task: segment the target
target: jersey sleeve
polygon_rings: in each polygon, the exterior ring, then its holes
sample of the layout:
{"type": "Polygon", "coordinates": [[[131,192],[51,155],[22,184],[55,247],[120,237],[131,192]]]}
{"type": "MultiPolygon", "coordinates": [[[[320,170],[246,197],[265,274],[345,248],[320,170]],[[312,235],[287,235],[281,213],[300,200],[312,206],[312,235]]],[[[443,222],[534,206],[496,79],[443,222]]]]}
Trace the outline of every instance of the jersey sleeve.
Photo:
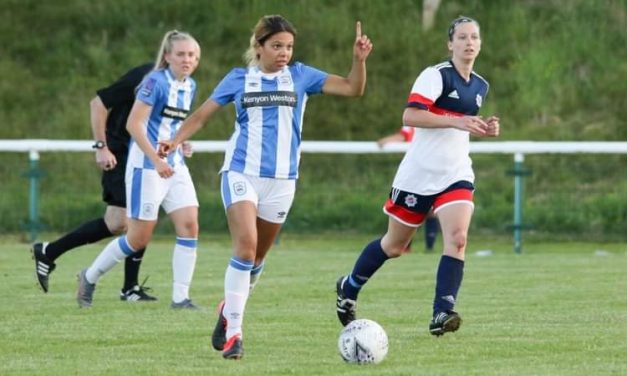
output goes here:
{"type": "Polygon", "coordinates": [[[132,69],[125,74],[109,86],[97,90],[96,93],[100,98],[104,105],[108,109],[122,105],[126,103],[133,102],[135,98],[135,90],[142,80],[145,75],[152,70],[152,64],[146,64],[132,69]]]}
{"type": "Polygon", "coordinates": [[[308,95],[321,93],[325,82],[329,75],[328,73],[313,67],[300,63],[295,64],[304,79],[305,85],[305,91],[308,95]]]}
{"type": "Polygon", "coordinates": [[[238,88],[241,89],[243,88],[243,84],[244,74],[243,69],[237,67],[227,74],[215,88],[212,94],[211,93],[210,99],[223,106],[233,101],[237,92],[238,88]]]}
{"type": "Polygon", "coordinates": [[[414,83],[407,101],[407,107],[413,107],[426,110],[441,96],[443,88],[443,80],[439,71],[433,67],[428,67],[420,74],[414,83]]]}
{"type": "Polygon", "coordinates": [[[154,106],[158,99],[162,90],[159,80],[153,75],[148,75],[142,82],[139,87],[136,95],[136,99],[141,101],[147,105],[154,106]]]}

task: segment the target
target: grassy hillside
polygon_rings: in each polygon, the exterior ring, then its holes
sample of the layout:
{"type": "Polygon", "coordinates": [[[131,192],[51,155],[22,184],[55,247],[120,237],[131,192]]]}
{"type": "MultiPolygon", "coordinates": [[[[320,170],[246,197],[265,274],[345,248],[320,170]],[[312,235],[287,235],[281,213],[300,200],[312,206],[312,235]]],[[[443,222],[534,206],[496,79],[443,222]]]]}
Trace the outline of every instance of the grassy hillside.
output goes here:
{"type": "MultiPolygon", "coordinates": [[[[210,94],[212,88],[231,67],[239,65],[255,21],[264,14],[281,13],[290,19],[299,31],[294,58],[331,72],[345,74],[349,68],[355,20],[360,20],[376,46],[368,63],[368,86],[366,95],[358,100],[316,97],[309,102],[303,138],[311,140],[373,140],[398,128],[406,97],[417,74],[426,66],[446,59],[446,29],[450,20],[463,13],[481,21],[483,49],[475,69],[492,84],[483,112],[498,114],[502,120],[502,140],[627,140],[623,111],[627,94],[623,81],[627,74],[626,32],[627,4],[626,0],[590,1],[584,0],[516,1],[442,1],[433,31],[421,31],[421,0],[370,1],[276,0],[203,1],[107,0],[96,2],[84,0],[3,0],[0,9],[0,75],[0,123],[0,139],[16,138],[90,139],[88,103],[95,90],[116,78],[129,67],[153,59],[164,31],[174,28],[187,30],[198,38],[204,53],[195,78],[199,84],[196,106],[210,94]]],[[[627,223],[627,161],[625,157],[564,156],[560,157],[529,157],[528,164],[534,171],[527,184],[526,217],[537,231],[600,237],[623,237],[627,223]]],[[[303,160],[302,177],[288,229],[327,229],[377,231],[386,221],[378,212],[400,156],[305,156],[303,160]]],[[[42,216],[51,229],[61,231],[101,211],[98,174],[91,155],[43,154],[42,163],[49,175],[42,183],[42,216]]],[[[474,227],[487,231],[505,231],[511,216],[512,189],[509,157],[483,156],[475,158],[478,180],[478,209],[474,227]]],[[[16,231],[27,214],[27,183],[20,175],[27,167],[26,156],[0,153],[2,188],[0,228],[6,232],[16,231]]],[[[205,229],[222,231],[224,221],[216,183],[220,156],[197,156],[190,162],[206,214],[205,229]]],[[[232,130],[232,110],[226,109],[198,134],[198,139],[226,139],[232,130]]]]}

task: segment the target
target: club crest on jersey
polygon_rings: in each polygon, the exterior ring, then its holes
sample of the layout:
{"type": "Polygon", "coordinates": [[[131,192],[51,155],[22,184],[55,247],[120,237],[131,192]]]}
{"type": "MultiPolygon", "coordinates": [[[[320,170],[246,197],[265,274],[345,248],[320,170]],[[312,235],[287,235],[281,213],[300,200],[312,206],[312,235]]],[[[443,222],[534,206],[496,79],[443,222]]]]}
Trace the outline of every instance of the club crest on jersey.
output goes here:
{"type": "Polygon", "coordinates": [[[405,197],[405,205],[410,208],[415,206],[417,203],[417,199],[415,195],[411,194],[410,194],[405,197]]]}
{"type": "Polygon", "coordinates": [[[482,105],[482,96],[479,94],[477,94],[476,99],[476,103],[478,107],[481,107],[482,105]]]}
{"type": "Polygon", "coordinates": [[[235,182],[233,185],[233,190],[236,195],[240,196],[245,194],[247,190],[246,188],[246,184],[242,182],[235,182]]]}
{"type": "Polygon", "coordinates": [[[156,83],[156,79],[152,78],[150,78],[141,86],[140,93],[143,96],[150,96],[154,87],[156,83]]]}
{"type": "Polygon", "coordinates": [[[142,216],[149,217],[151,217],[153,214],[155,209],[153,204],[147,203],[142,206],[142,216]]]}
{"type": "Polygon", "coordinates": [[[292,83],[291,77],[289,76],[280,76],[278,79],[279,83],[281,84],[288,85],[292,83]]]}

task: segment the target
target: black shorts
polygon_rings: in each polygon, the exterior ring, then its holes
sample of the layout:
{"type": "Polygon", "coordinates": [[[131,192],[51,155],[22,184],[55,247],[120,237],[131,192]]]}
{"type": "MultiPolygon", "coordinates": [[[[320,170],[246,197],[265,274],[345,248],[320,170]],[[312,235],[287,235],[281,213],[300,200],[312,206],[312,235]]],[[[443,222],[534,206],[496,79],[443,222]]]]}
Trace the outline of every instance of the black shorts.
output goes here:
{"type": "Polygon", "coordinates": [[[125,208],[126,206],[126,190],[125,181],[126,159],[126,155],[120,157],[116,155],[116,158],[118,162],[116,166],[113,170],[103,172],[101,183],[103,192],[102,193],[103,201],[109,204],[107,205],[125,208]]]}

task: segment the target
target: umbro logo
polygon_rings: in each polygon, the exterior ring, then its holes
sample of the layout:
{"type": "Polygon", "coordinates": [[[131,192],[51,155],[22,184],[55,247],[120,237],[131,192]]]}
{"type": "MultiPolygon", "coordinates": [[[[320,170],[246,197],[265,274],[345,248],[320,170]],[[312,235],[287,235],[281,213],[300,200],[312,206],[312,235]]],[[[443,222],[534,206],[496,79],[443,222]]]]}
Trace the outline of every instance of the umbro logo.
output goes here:
{"type": "Polygon", "coordinates": [[[449,93],[448,97],[450,98],[459,99],[459,96],[456,90],[454,90],[450,93],[449,93]]]}

